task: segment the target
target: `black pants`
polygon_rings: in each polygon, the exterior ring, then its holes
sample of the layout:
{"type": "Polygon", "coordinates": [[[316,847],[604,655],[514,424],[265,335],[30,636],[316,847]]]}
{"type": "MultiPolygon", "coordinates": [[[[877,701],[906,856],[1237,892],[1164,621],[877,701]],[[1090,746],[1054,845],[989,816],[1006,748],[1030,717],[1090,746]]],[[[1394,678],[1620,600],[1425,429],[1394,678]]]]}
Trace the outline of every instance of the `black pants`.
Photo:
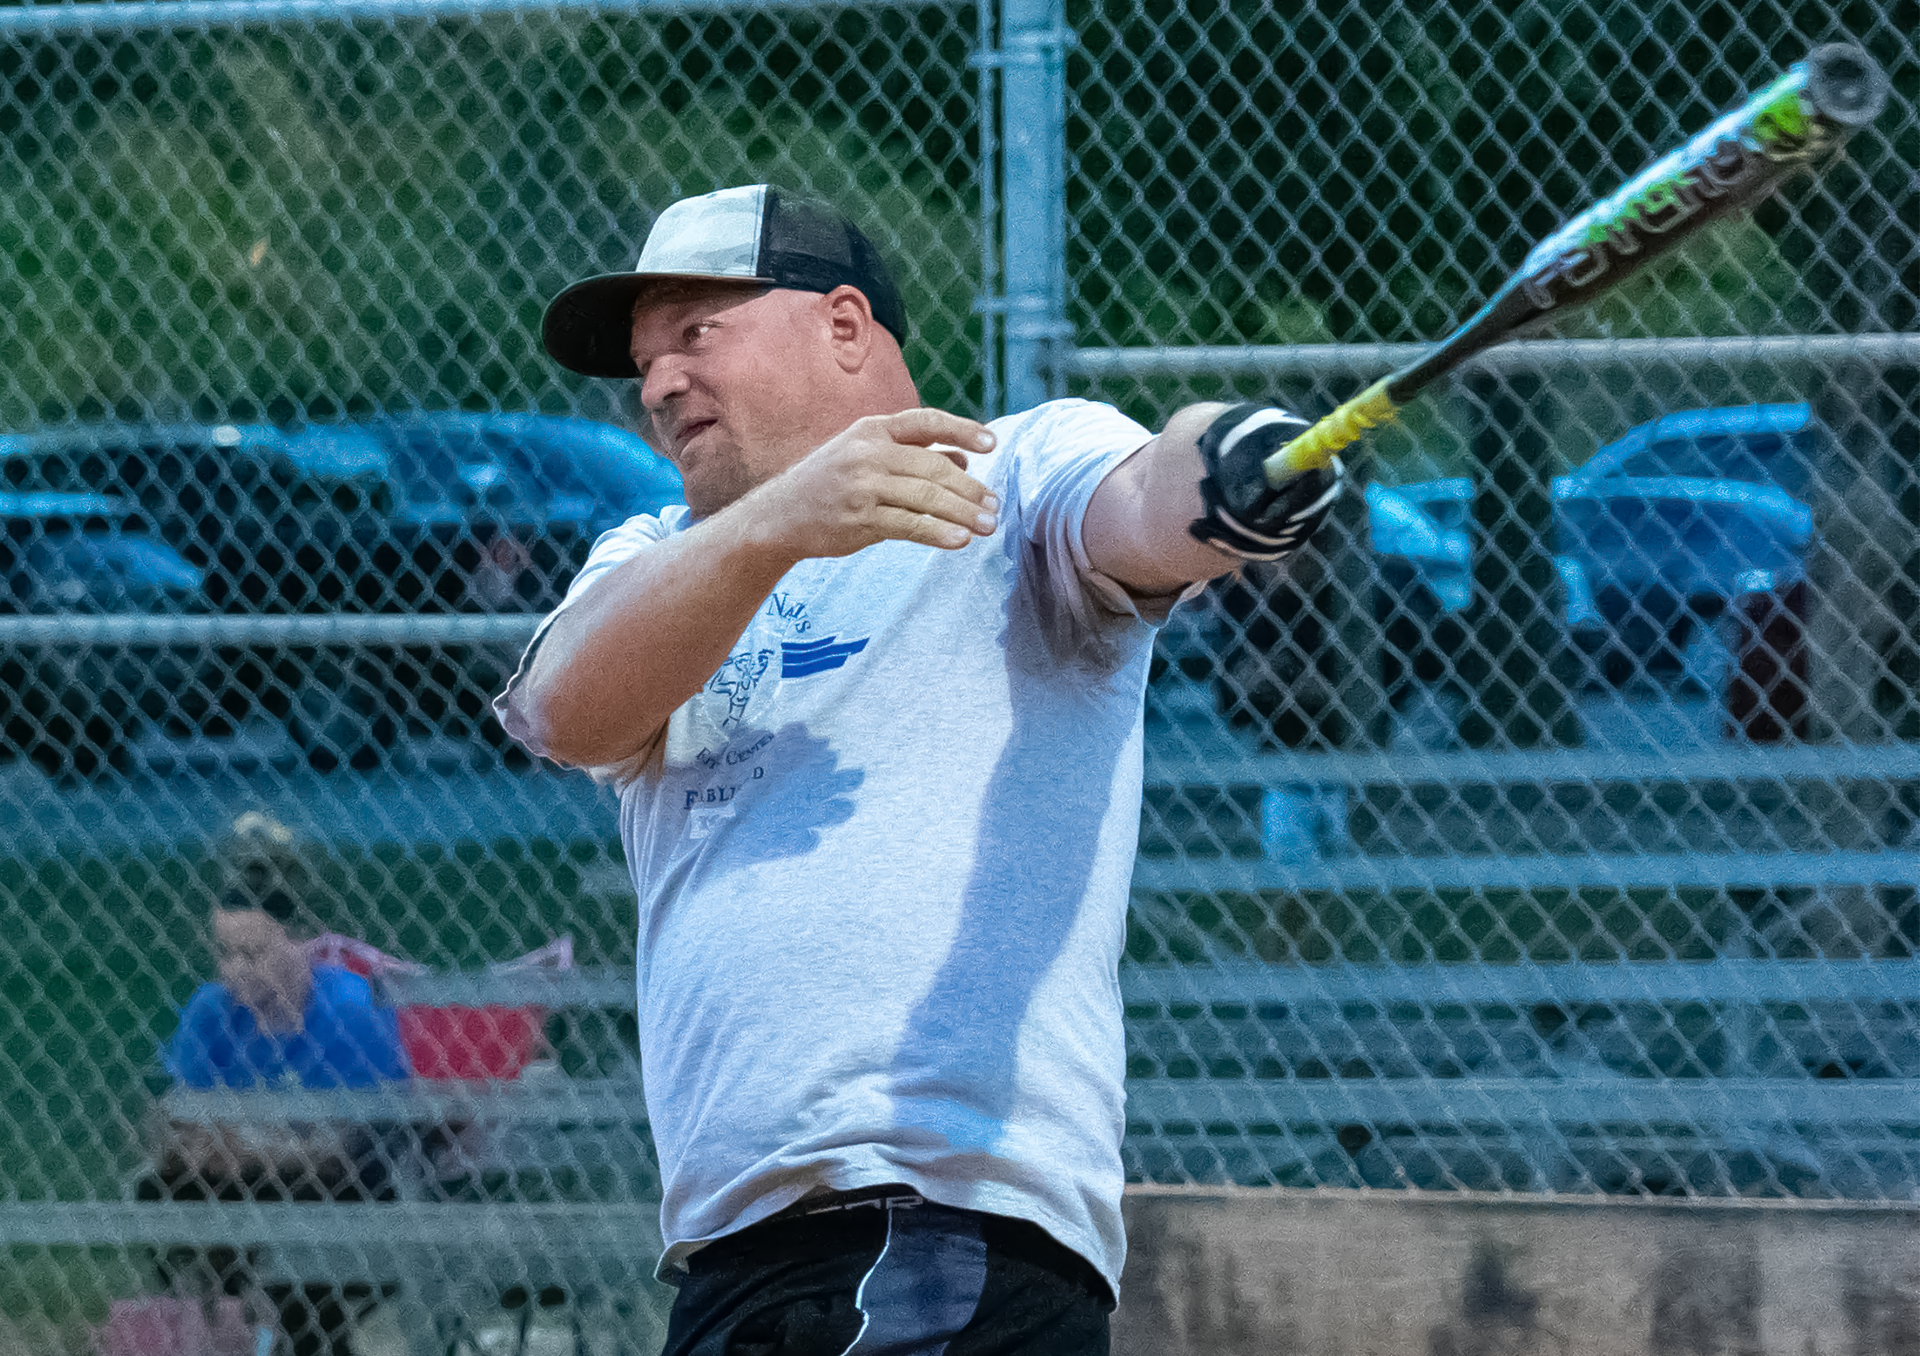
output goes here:
{"type": "Polygon", "coordinates": [[[694,1254],[672,1311],[664,1356],[1107,1356],[1111,1296],[1103,1280],[1086,1261],[1028,1222],[926,1203],[909,1189],[895,1187],[808,1202],[810,1213],[785,1215],[726,1237],[694,1254]]]}

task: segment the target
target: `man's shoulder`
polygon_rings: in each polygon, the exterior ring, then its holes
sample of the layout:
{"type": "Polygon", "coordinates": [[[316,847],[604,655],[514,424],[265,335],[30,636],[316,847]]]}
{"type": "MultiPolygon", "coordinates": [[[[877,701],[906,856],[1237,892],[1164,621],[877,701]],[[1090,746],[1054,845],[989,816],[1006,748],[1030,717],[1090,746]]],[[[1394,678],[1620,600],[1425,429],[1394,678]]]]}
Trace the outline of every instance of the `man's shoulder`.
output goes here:
{"type": "Polygon", "coordinates": [[[1004,463],[1031,462],[1054,464],[1133,451],[1153,438],[1150,430],[1111,404],[1076,398],[1063,398],[996,419],[990,425],[998,440],[998,455],[1004,463]]]}
{"type": "Polygon", "coordinates": [[[1111,404],[1077,397],[1069,397],[1047,401],[1026,410],[1007,414],[990,421],[989,425],[1004,442],[1010,439],[1025,439],[1065,430],[1130,426],[1145,431],[1142,426],[1111,404]]]}
{"type": "Polygon", "coordinates": [[[684,503],[663,506],[658,512],[635,515],[602,533],[595,543],[594,552],[647,545],[659,541],[684,530],[692,524],[690,509],[684,503]]]}

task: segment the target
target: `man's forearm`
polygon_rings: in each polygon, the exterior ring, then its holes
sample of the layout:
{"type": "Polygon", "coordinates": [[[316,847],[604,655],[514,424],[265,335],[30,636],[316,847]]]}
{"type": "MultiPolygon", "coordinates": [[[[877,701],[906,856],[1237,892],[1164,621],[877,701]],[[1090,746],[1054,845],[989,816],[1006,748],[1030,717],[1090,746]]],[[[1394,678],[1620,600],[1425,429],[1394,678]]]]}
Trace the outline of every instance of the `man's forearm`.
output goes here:
{"type": "Polygon", "coordinates": [[[1241,562],[1192,537],[1188,527],[1204,510],[1198,485],[1204,472],[1197,442],[1226,405],[1205,402],[1182,409],[1171,418],[1162,432],[1108,475],[1095,492],[1083,524],[1083,538],[1092,566],[1143,598],[1174,593],[1193,581],[1223,574],[1241,562]]]}
{"type": "Polygon", "coordinates": [[[622,762],[647,746],[678,707],[695,694],[722,663],[778,581],[796,562],[757,533],[750,506],[742,503],[652,547],[608,574],[555,620],[532,659],[521,700],[528,722],[548,756],[580,767],[622,762]]]}
{"type": "Polygon", "coordinates": [[[1083,539],[1093,567],[1142,596],[1164,596],[1190,583],[1222,574],[1246,561],[1279,563],[1305,544],[1326,519],[1341,491],[1344,472],[1337,457],[1326,467],[1297,472],[1272,485],[1265,470],[1269,454],[1308,427],[1306,420],[1270,406],[1205,403],[1179,410],[1161,434],[1114,470],[1097,489],[1083,523],[1083,539]]]}

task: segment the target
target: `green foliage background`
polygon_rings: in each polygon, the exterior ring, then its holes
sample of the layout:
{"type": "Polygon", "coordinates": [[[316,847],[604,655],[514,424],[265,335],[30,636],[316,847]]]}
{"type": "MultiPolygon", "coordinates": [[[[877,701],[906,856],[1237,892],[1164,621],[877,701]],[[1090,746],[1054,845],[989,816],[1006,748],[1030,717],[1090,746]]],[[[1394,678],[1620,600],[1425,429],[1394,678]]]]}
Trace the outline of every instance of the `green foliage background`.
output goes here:
{"type": "Polygon", "coordinates": [[[894,260],[914,323],[909,357],[930,401],[964,408],[977,400],[976,114],[965,64],[974,28],[970,12],[926,9],[620,19],[561,12],[462,21],[325,24],[0,42],[0,335],[0,427],[147,416],[290,421],[404,408],[538,409],[618,416],[624,392],[566,376],[540,352],[537,329],[546,298],[581,275],[630,266],[653,213],[680,196],[762,179],[815,190],[845,204],[894,260]]]}
{"type": "MultiPolygon", "coordinates": [[[[1555,333],[1567,337],[1781,334],[1912,329],[1920,322],[1920,61],[1913,44],[1920,4],[1726,4],[1718,0],[1526,0],[1500,5],[1414,0],[1384,6],[1340,0],[1276,7],[1257,0],[1071,0],[1069,219],[1074,328],[1082,346],[1426,342],[1439,338],[1480,304],[1541,236],[1825,41],[1857,41],[1888,71],[1894,90],[1885,115],[1851,142],[1844,161],[1714,230],[1555,333]]],[[[1715,398],[1676,386],[1602,390],[1578,373],[1527,404],[1556,436],[1562,470],[1641,419],[1715,398]]],[[[1079,388],[1151,420],[1194,398],[1267,398],[1318,412],[1357,389],[1358,382],[1216,378],[1093,382],[1079,388]]],[[[1408,412],[1409,428],[1376,448],[1381,474],[1404,479],[1468,472],[1481,411],[1433,400],[1408,412]]],[[[1767,374],[1741,372],[1751,399],[1769,399],[1767,374]]]]}
{"type": "Polygon", "coordinates": [[[1421,341],[1437,338],[1508,273],[1536,239],[1826,40],[1862,43],[1892,76],[1896,93],[1885,117],[1851,146],[1851,166],[1706,243],[1641,296],[1624,298],[1588,322],[1589,331],[1628,335],[1774,333],[1913,327],[1917,316],[1912,261],[1920,193],[1913,182],[1920,69],[1911,41],[1920,13],[1915,4],[1726,6],[1713,0],[1664,0],[1642,5],[1535,0],[1500,7],[1420,0],[1385,7],[1329,1],[1281,9],[1246,0],[1074,0],[1069,17],[1081,41],[1068,69],[1075,88],[1070,196],[1079,331],[1107,344],[1212,344],[1421,341]],[[1863,279],[1877,259],[1880,269],[1908,267],[1905,287],[1863,279]]]}

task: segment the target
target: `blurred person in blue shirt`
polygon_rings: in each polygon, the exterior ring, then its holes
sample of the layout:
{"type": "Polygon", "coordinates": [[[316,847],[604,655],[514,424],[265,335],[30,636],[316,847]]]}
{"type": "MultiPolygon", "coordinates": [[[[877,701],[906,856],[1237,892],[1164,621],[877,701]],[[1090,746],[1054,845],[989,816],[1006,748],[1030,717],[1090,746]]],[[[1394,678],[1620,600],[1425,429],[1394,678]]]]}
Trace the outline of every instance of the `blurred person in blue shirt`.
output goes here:
{"type": "Polygon", "coordinates": [[[213,913],[212,928],[219,955],[219,981],[202,985],[190,999],[167,1053],[167,1070],[182,1084],[195,1088],[299,1085],[308,1088],[361,1088],[409,1076],[394,1010],[376,1004],[368,980],[339,966],[311,964],[301,946],[271,909],[230,908],[225,902],[213,913]]]}
{"type": "MultiPolygon", "coordinates": [[[[302,900],[316,892],[315,876],[292,831],[266,814],[252,811],[237,817],[219,852],[225,888],[210,916],[219,977],[193,993],[165,1053],[166,1068],[179,1085],[191,1089],[364,1089],[411,1076],[394,1010],[376,1002],[369,981],[341,966],[313,963],[295,930],[319,931],[302,900]]],[[[381,1138],[375,1126],[277,1122],[267,1105],[265,1119],[237,1124],[202,1117],[174,1122],[164,1168],[174,1190],[195,1182],[205,1195],[230,1199],[376,1199],[391,1189],[370,1141],[381,1138]]]]}
{"type": "MultiPolygon", "coordinates": [[[[312,963],[293,928],[312,924],[299,901],[314,885],[292,831],[268,816],[251,811],[238,817],[220,852],[227,885],[210,917],[219,977],[195,991],[165,1052],[166,1071],[188,1090],[362,1089],[411,1077],[394,1010],[377,1003],[368,980],[338,965],[312,963]]],[[[236,1119],[185,1110],[164,1107],[154,1169],[137,1188],[141,1199],[248,1201],[376,1201],[396,1198],[395,1166],[420,1164],[435,1130],[380,1121],[286,1119],[267,1102],[256,1120],[235,1104],[236,1119]]],[[[350,1331],[392,1286],[376,1282],[256,1282],[258,1258],[237,1248],[173,1248],[155,1259],[162,1287],[242,1295],[259,1292],[276,1307],[293,1356],[351,1356],[350,1331]]]]}

